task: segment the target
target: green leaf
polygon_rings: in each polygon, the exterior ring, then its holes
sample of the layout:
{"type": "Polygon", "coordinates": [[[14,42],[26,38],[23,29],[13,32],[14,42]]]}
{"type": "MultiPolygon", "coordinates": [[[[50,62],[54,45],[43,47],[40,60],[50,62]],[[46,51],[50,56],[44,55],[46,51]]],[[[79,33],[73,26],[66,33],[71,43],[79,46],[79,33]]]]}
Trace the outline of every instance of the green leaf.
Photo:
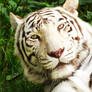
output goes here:
{"type": "Polygon", "coordinates": [[[0,76],[0,82],[5,80],[5,72],[2,72],[0,76]]]}
{"type": "Polygon", "coordinates": [[[11,80],[12,76],[11,75],[7,75],[6,78],[6,80],[9,80],[7,81],[11,80]]]}
{"type": "Polygon", "coordinates": [[[29,1],[30,5],[31,6],[36,7],[40,6],[38,7],[47,7],[51,6],[47,3],[43,2],[31,1],[32,0],[29,1]]]}
{"type": "Polygon", "coordinates": [[[79,0],[80,5],[84,5],[88,3],[92,3],[92,0],[79,0]]]}
{"type": "Polygon", "coordinates": [[[11,75],[7,75],[6,78],[7,82],[8,81],[15,79],[24,73],[20,72],[20,73],[16,73],[11,75]]]}
{"type": "Polygon", "coordinates": [[[13,8],[16,8],[17,5],[15,1],[14,0],[10,0],[8,1],[9,5],[13,8]]]}
{"type": "Polygon", "coordinates": [[[92,12],[91,11],[87,11],[87,17],[89,20],[92,19],[92,12]]]}

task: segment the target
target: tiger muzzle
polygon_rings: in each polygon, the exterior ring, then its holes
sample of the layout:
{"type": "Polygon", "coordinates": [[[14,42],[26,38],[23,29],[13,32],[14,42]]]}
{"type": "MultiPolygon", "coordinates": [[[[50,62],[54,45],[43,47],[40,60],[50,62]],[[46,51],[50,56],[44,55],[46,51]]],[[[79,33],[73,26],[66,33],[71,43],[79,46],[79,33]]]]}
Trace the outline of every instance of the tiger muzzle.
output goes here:
{"type": "Polygon", "coordinates": [[[62,54],[64,50],[65,49],[60,48],[59,50],[50,52],[49,54],[48,52],[48,55],[55,58],[59,58],[62,54]]]}

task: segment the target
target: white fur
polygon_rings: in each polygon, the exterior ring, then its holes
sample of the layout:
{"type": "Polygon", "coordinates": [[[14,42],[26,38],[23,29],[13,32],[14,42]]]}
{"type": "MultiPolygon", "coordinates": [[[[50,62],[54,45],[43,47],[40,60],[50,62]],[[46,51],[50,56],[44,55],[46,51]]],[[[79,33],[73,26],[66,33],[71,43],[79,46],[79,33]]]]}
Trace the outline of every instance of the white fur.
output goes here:
{"type": "MultiPolygon", "coordinates": [[[[92,55],[92,40],[91,42],[92,36],[92,27],[88,24],[81,20],[77,17],[78,13],[77,15],[78,0],[66,0],[65,5],[64,3],[63,8],[59,7],[53,8],[49,8],[53,13],[55,17],[55,18],[41,15],[41,14],[36,15],[36,19],[34,21],[35,26],[39,26],[36,23],[37,19],[40,18],[41,22],[42,22],[40,26],[39,31],[35,28],[30,28],[31,23],[29,26],[28,23],[25,23],[25,33],[31,31],[31,33],[25,37],[29,38],[25,41],[30,45],[34,45],[35,49],[36,49],[35,54],[37,55],[37,59],[36,62],[33,61],[33,63],[35,63],[37,62],[38,66],[36,67],[35,67],[28,62],[26,56],[24,56],[26,63],[30,66],[26,66],[22,61],[22,65],[24,69],[24,73],[28,80],[32,82],[42,83],[47,80],[49,80],[47,76],[42,77],[44,76],[37,74],[36,73],[36,72],[40,73],[43,72],[45,73],[44,69],[45,70],[50,71],[50,74],[48,71],[48,76],[49,76],[51,80],[55,80],[67,78],[69,79],[60,83],[55,87],[54,86],[53,91],[51,88],[53,87],[48,87],[47,91],[45,92],[49,92],[51,89],[51,92],[92,92],[90,88],[88,87],[88,83],[90,79],[90,75],[92,71],[92,60],[89,65],[90,66],[87,66],[88,62],[92,55]],[[62,29],[60,31],[57,31],[59,24],[64,24],[66,21],[66,19],[62,21],[62,23],[57,21],[61,18],[63,18],[63,16],[67,17],[67,20],[73,30],[72,32],[68,33],[68,27],[66,30],[62,29]],[[60,48],[64,49],[64,50],[61,56],[58,58],[50,56],[48,53],[54,52],[60,49],[60,48]],[[31,39],[30,37],[35,34],[40,35],[41,39],[41,41],[40,41],[37,39],[31,39]],[[79,69],[80,70],[76,70],[79,64],[83,64],[82,65],[79,69]],[[80,38],[79,41],[74,40],[75,37],[79,37],[80,38]],[[64,65],[58,66],[59,63],[64,63],[64,65]],[[82,46],[84,46],[84,42],[87,45],[86,48],[82,46]],[[31,73],[29,72],[30,68],[32,68],[31,70],[32,72],[31,73]],[[90,49],[89,57],[87,57],[89,51],[90,49]],[[69,22],[72,20],[73,22],[73,24],[69,22]],[[81,57],[77,58],[77,56],[78,55],[81,57]],[[44,18],[46,19],[47,17],[47,20],[44,20],[44,18]],[[86,60],[83,59],[87,58],[86,59],[86,60]],[[74,75],[71,74],[75,73],[74,74],[74,75]]],[[[17,41],[18,32],[20,31],[20,39],[19,37],[20,43],[23,38],[22,37],[22,29],[20,29],[23,25],[23,24],[30,15],[26,16],[24,19],[20,19],[13,14],[11,13],[10,15],[12,27],[15,29],[16,27],[15,42],[15,52],[18,57],[22,60],[18,50],[17,43],[16,45],[17,41]]],[[[24,45],[25,46],[25,50],[28,51],[27,55],[31,55],[30,54],[33,49],[34,48],[29,48],[24,45]]],[[[41,10],[41,12],[43,12],[48,8],[41,10]]],[[[68,25],[64,25],[65,27],[68,25]]],[[[20,48],[22,48],[21,45],[20,48]]]]}

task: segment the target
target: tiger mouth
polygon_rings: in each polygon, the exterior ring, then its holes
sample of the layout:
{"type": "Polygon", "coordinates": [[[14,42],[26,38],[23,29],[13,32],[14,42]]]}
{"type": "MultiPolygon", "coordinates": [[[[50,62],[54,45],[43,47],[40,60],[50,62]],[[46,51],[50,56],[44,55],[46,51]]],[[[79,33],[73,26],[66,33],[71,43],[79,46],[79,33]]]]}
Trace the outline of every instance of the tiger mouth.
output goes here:
{"type": "Polygon", "coordinates": [[[74,65],[76,64],[76,57],[70,60],[67,63],[66,60],[63,61],[63,59],[60,59],[61,56],[62,56],[62,54],[64,53],[64,49],[62,49],[60,48],[60,49],[54,52],[54,51],[50,53],[47,53],[47,59],[45,58],[45,59],[40,58],[41,59],[41,62],[39,62],[43,64],[43,66],[47,66],[45,67],[46,70],[54,70],[54,69],[61,69],[64,68],[65,65],[73,64],[74,65]],[[49,68],[49,65],[51,68],[49,68]],[[52,65],[51,62],[52,62],[52,65]],[[48,58],[48,57],[50,57],[48,58]],[[49,59],[49,58],[51,58],[49,59]],[[56,62],[57,62],[57,63],[56,62]]]}
{"type": "Polygon", "coordinates": [[[50,70],[52,70],[50,71],[57,69],[61,69],[66,65],[71,64],[69,63],[65,63],[61,62],[58,58],[56,62],[58,63],[52,68],[48,68],[49,63],[53,62],[54,63],[53,61],[49,61],[48,60],[49,59],[42,59],[43,63],[41,62],[43,65],[47,65],[48,66],[43,69],[50,70]],[[44,62],[45,60],[46,61],[47,61],[49,62],[44,62]]]}
{"type": "Polygon", "coordinates": [[[75,65],[76,63],[76,59],[71,60],[70,62],[66,63],[63,62],[59,60],[59,61],[57,65],[54,69],[60,69],[64,68],[65,65],[69,65],[70,64],[75,65]]]}
{"type": "MultiPolygon", "coordinates": [[[[52,70],[50,71],[57,69],[57,70],[62,69],[67,65],[70,65],[71,64],[75,66],[77,65],[76,60],[78,59],[75,58],[69,62],[67,64],[65,61],[65,63],[59,60],[59,58],[55,58],[58,60],[56,62],[58,63],[52,68],[48,68],[48,66],[45,68],[44,69],[48,70],[52,70]]],[[[42,59],[43,63],[43,65],[49,65],[50,62],[51,62],[55,63],[52,61],[46,62],[43,61],[48,61],[48,59],[42,59]]]]}

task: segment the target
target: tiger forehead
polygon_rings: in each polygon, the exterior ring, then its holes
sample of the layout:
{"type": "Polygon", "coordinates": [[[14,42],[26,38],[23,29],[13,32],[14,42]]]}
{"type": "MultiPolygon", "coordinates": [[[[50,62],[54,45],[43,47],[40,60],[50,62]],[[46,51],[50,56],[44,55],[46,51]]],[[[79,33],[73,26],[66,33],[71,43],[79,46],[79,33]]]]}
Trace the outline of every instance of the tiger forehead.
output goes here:
{"type": "Polygon", "coordinates": [[[28,15],[25,19],[25,23],[27,24],[28,28],[28,29],[32,29],[34,27],[37,29],[35,30],[40,30],[39,27],[40,29],[40,25],[41,25],[43,20],[50,20],[54,22],[59,21],[65,17],[61,17],[61,14],[59,14],[60,13],[58,12],[54,13],[56,11],[48,8],[40,10],[39,10],[28,15]],[[59,17],[58,18],[56,13],[58,13],[59,17]],[[53,18],[54,17],[56,18],[53,18]]]}
{"type": "Polygon", "coordinates": [[[70,18],[72,17],[66,14],[67,13],[61,12],[60,11],[53,9],[55,8],[44,8],[46,9],[42,9],[32,13],[25,17],[25,23],[27,27],[28,30],[25,30],[29,32],[27,33],[34,32],[40,31],[40,26],[43,22],[44,24],[44,20],[48,20],[54,23],[55,23],[55,24],[57,27],[57,31],[61,32],[59,31],[64,30],[64,27],[67,27],[67,31],[70,32],[72,31],[72,27],[69,28],[70,25],[73,25],[74,26],[74,30],[75,28],[76,30],[75,23],[74,19],[70,18]]]}
{"type": "MultiPolygon", "coordinates": [[[[32,21],[40,20],[42,19],[43,21],[43,19],[56,20],[61,21],[59,20],[63,20],[66,19],[64,20],[68,19],[68,15],[67,18],[63,13],[62,15],[59,11],[52,8],[51,9],[49,8],[44,8],[46,9],[39,10],[30,14],[26,17],[26,23],[30,24],[32,21]]],[[[39,22],[40,21],[38,21],[38,22],[39,22]]]]}

